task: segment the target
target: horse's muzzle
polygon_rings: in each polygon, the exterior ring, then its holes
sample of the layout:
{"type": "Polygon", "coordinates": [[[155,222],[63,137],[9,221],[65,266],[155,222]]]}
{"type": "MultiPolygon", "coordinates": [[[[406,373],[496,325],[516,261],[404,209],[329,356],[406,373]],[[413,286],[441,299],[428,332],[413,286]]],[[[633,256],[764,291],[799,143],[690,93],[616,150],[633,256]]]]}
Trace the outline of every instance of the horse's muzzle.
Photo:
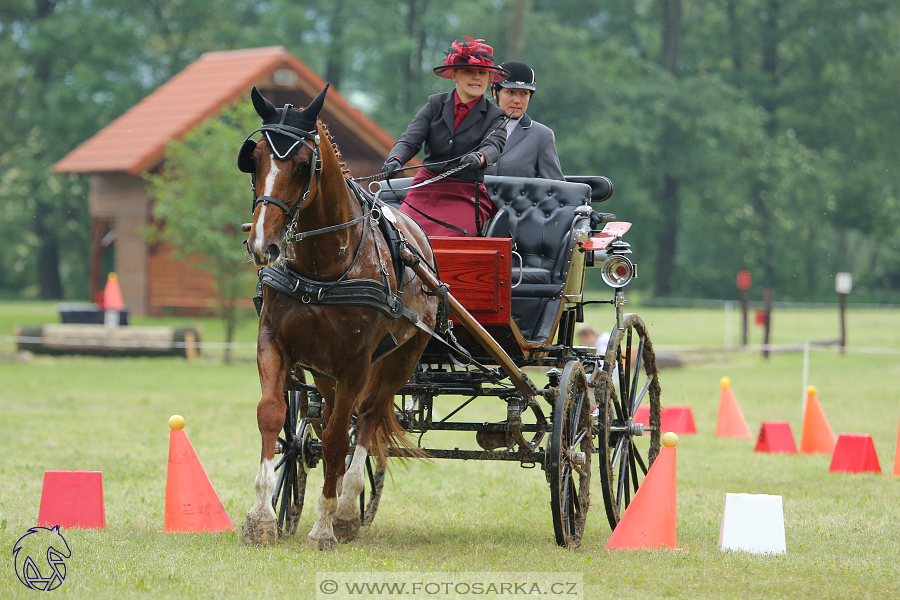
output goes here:
{"type": "Polygon", "coordinates": [[[270,264],[276,261],[280,254],[280,251],[277,245],[271,243],[266,250],[264,256],[265,260],[265,264],[270,264]]]}

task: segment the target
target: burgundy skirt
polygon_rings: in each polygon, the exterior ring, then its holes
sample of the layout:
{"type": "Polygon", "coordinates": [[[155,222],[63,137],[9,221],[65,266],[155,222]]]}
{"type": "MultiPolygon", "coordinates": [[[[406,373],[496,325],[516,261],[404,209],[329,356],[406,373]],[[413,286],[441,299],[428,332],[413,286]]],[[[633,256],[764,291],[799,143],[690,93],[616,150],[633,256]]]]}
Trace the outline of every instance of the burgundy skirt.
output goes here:
{"type": "MultiPolygon", "coordinates": [[[[463,237],[465,234],[436,223],[425,216],[454,225],[464,230],[473,237],[478,235],[475,217],[475,194],[477,185],[480,211],[480,224],[482,228],[497,211],[483,184],[447,177],[436,182],[410,190],[406,194],[401,209],[418,223],[428,236],[440,236],[463,237]]],[[[436,174],[422,167],[412,181],[413,185],[436,176],[436,174]]]]}

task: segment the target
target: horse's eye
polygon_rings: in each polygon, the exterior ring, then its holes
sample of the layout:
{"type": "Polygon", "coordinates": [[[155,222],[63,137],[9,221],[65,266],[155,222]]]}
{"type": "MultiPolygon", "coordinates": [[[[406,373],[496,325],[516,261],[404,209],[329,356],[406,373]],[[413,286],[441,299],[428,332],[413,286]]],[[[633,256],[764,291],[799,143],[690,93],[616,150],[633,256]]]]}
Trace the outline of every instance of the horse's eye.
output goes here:
{"type": "Polygon", "coordinates": [[[310,161],[304,161],[297,164],[294,169],[295,172],[301,174],[308,172],[310,163],[310,161]]]}

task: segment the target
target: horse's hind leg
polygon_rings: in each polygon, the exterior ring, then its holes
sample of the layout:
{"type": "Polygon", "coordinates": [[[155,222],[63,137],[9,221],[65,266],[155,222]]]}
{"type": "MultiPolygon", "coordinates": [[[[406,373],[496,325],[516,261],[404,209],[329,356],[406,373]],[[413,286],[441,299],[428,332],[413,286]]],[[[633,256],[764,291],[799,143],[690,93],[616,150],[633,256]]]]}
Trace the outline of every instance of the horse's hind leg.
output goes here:
{"type": "MultiPolygon", "coordinates": [[[[322,493],[319,499],[317,521],[307,537],[307,543],[321,550],[330,550],[337,546],[338,541],[333,528],[333,519],[338,507],[338,481],[344,473],[346,458],[350,440],[348,431],[351,413],[362,390],[365,374],[357,374],[357,381],[340,380],[336,386],[333,404],[322,439],[322,443],[325,474],[322,493]]],[[[346,477],[344,475],[341,487],[346,487],[346,477]]]]}
{"type": "Polygon", "coordinates": [[[260,464],[254,483],[256,494],[256,502],[248,513],[242,531],[242,541],[247,545],[274,544],[277,534],[276,517],[272,502],[276,484],[274,468],[274,454],[276,439],[285,419],[286,407],[283,396],[283,387],[286,374],[286,365],[267,330],[261,327],[258,339],[258,353],[257,358],[262,390],[262,397],[257,408],[258,425],[262,440],[260,464]]]}
{"type": "Polygon", "coordinates": [[[361,518],[358,498],[365,486],[365,466],[367,455],[366,445],[361,444],[362,440],[358,439],[350,466],[344,475],[339,497],[337,509],[333,521],[334,534],[340,542],[347,542],[356,537],[361,526],[361,518]]]}

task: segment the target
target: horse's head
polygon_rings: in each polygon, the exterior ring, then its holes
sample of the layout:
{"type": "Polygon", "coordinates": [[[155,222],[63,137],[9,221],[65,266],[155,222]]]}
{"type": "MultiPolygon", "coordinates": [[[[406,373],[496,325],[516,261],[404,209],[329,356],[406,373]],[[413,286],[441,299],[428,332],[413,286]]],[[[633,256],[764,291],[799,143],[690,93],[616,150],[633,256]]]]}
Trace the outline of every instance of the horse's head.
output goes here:
{"type": "Polygon", "coordinates": [[[295,109],[289,104],[280,109],[274,107],[254,86],[251,96],[254,107],[263,121],[262,126],[250,134],[239,151],[238,166],[241,171],[251,173],[254,196],[253,207],[253,221],[247,242],[247,249],[258,267],[272,263],[282,254],[286,231],[291,231],[298,213],[309,205],[314,196],[322,166],[317,118],[323,105],[328,85],[316,97],[304,110],[295,109]],[[258,131],[263,133],[257,143],[249,138],[258,131]]]}

